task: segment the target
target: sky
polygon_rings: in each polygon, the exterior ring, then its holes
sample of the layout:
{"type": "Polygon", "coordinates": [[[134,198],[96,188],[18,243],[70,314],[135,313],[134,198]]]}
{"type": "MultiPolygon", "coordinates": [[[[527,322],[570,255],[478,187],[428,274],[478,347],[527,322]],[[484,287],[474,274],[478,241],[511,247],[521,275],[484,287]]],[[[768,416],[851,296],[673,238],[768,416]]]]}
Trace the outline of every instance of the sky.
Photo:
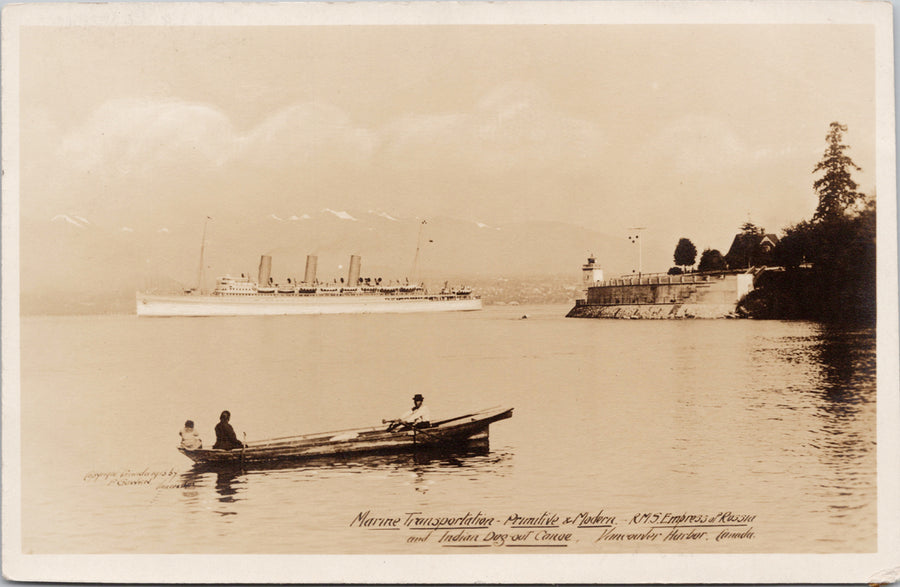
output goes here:
{"type": "Polygon", "coordinates": [[[849,127],[844,139],[861,171],[853,174],[863,192],[875,192],[875,44],[871,25],[804,25],[630,25],[27,27],[21,31],[20,127],[22,257],[52,265],[56,230],[86,223],[122,232],[140,250],[162,234],[187,234],[196,241],[204,217],[231,219],[230,230],[241,231],[241,219],[269,216],[300,218],[324,210],[377,210],[398,218],[443,216],[497,226],[538,220],[566,223],[623,239],[643,226],[644,271],[666,271],[678,238],[689,237],[701,251],[708,247],[726,251],[740,225],[749,220],[773,232],[812,216],[816,203],[813,168],[824,152],[829,122],[840,121],[849,127]]]}

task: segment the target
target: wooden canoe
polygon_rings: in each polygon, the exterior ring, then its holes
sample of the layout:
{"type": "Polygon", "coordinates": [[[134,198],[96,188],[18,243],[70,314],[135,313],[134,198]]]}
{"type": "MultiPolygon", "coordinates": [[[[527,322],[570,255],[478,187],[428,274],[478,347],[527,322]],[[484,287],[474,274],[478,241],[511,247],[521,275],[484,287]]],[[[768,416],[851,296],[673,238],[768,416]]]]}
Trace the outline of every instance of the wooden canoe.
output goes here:
{"type": "Polygon", "coordinates": [[[388,432],[384,426],[327,432],[247,442],[245,448],[232,450],[206,449],[190,450],[178,446],[178,451],[197,463],[210,464],[259,464],[334,456],[362,454],[379,454],[458,446],[477,441],[487,441],[489,434],[489,424],[512,417],[513,408],[498,407],[435,422],[429,428],[388,432]]]}

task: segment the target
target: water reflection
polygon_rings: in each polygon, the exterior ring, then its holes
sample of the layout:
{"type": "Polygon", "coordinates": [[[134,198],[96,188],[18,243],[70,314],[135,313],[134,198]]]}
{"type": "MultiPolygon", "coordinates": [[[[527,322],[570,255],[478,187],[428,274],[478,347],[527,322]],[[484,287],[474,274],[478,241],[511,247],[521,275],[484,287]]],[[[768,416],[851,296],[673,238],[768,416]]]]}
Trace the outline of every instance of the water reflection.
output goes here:
{"type": "MultiPolygon", "coordinates": [[[[813,394],[815,407],[837,420],[845,420],[851,418],[860,411],[862,405],[874,400],[876,373],[875,332],[871,329],[848,329],[844,327],[827,325],[814,325],[809,336],[791,336],[771,340],[756,349],[757,361],[765,366],[766,374],[772,376],[777,369],[789,374],[791,383],[784,390],[795,392],[807,392],[813,394]]],[[[802,406],[791,405],[792,410],[802,406]]]]}
{"type": "MultiPolygon", "coordinates": [[[[181,475],[181,485],[191,490],[184,492],[184,498],[191,503],[197,500],[197,490],[212,486],[220,503],[234,503],[243,500],[241,496],[257,478],[261,480],[274,476],[291,481],[314,481],[337,476],[356,475],[372,472],[411,472],[414,476],[413,484],[415,491],[425,494],[436,476],[454,474],[459,471],[481,474],[505,475],[512,455],[507,451],[491,451],[486,441],[450,449],[430,448],[408,453],[365,455],[333,455],[300,460],[265,463],[254,463],[250,466],[237,464],[196,464],[188,471],[181,475]]],[[[218,512],[231,515],[237,512],[218,512]]]]}
{"type": "Polygon", "coordinates": [[[854,404],[871,401],[871,394],[875,388],[875,352],[876,342],[874,333],[871,329],[855,330],[825,326],[812,349],[820,369],[823,396],[828,402],[823,408],[837,415],[852,414],[858,411],[854,404]]]}
{"type": "Polygon", "coordinates": [[[850,330],[834,327],[823,327],[822,331],[810,349],[818,368],[817,402],[818,416],[821,420],[822,444],[834,461],[846,467],[846,460],[864,455],[874,443],[874,432],[861,422],[860,413],[870,410],[876,390],[875,339],[872,330],[850,330]]]}
{"type": "Polygon", "coordinates": [[[810,446],[817,449],[818,460],[830,473],[819,479],[820,498],[832,513],[832,522],[843,526],[850,515],[860,528],[874,525],[874,509],[870,506],[874,499],[875,453],[876,439],[872,416],[876,390],[876,339],[873,329],[851,329],[835,326],[823,326],[809,349],[818,371],[815,416],[821,423],[810,446]]]}
{"type": "MultiPolygon", "coordinates": [[[[245,490],[241,486],[245,484],[246,473],[238,468],[205,469],[195,466],[180,476],[180,485],[183,489],[181,494],[183,502],[191,506],[199,506],[203,501],[203,496],[210,487],[215,490],[215,499],[217,503],[232,506],[243,499],[238,496],[245,490]]],[[[213,510],[222,516],[235,515],[236,511],[226,510],[213,510]]]]}
{"type": "Polygon", "coordinates": [[[234,496],[239,492],[235,485],[235,481],[238,477],[238,471],[232,470],[218,470],[216,474],[215,490],[219,496],[218,501],[223,502],[234,502],[239,500],[234,496]]]}
{"type": "Polygon", "coordinates": [[[734,369],[735,377],[714,385],[713,372],[708,374],[709,381],[697,380],[674,400],[677,407],[672,410],[677,432],[674,446],[677,450],[673,472],[690,477],[700,472],[713,476],[721,473],[703,463],[712,454],[744,455],[753,474],[765,474],[767,482],[763,497],[798,488],[817,512],[827,509],[834,520],[841,520],[844,510],[868,508],[861,520],[873,517],[874,507],[875,445],[876,341],[874,331],[804,323],[783,323],[781,331],[768,330],[747,340],[749,378],[737,375],[745,366],[723,354],[720,362],[734,369]],[[717,442],[712,444],[710,430],[716,433],[717,442]],[[728,438],[734,438],[734,444],[727,446],[728,438]]]}

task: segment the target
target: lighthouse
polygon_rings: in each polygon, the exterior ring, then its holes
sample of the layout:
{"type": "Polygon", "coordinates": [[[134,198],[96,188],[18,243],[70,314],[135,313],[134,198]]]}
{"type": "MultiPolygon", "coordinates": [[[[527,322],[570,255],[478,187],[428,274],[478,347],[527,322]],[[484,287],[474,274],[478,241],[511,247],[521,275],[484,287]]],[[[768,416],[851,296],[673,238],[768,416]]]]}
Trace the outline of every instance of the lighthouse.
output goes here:
{"type": "Polygon", "coordinates": [[[597,284],[603,281],[603,271],[597,263],[595,258],[593,256],[589,256],[586,264],[582,265],[582,284],[587,288],[597,284]]]}

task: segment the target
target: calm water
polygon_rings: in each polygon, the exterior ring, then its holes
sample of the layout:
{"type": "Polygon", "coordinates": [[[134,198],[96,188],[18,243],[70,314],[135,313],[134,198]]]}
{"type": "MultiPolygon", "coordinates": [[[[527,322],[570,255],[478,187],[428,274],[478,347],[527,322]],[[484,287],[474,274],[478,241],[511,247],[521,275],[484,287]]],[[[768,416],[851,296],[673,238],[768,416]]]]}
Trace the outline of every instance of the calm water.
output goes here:
{"type": "Polygon", "coordinates": [[[564,319],[566,306],[489,308],[481,313],[192,319],[139,319],[132,316],[23,318],[21,329],[22,369],[23,548],[30,553],[460,553],[466,542],[438,541],[448,530],[437,529],[423,542],[407,542],[427,535],[421,528],[382,531],[353,524],[362,511],[373,517],[452,517],[495,518],[487,530],[451,530],[456,534],[476,534],[480,552],[854,552],[875,550],[875,340],[871,331],[832,330],[812,323],[747,321],[617,321],[564,319]],[[514,418],[492,425],[490,451],[317,462],[265,471],[203,471],[174,450],[183,421],[192,418],[208,446],[220,411],[228,408],[238,435],[253,439],[372,425],[407,410],[416,391],[424,394],[435,418],[501,404],[515,407],[514,418]],[[659,518],[629,525],[636,515],[668,513],[708,516],[700,539],[623,541],[601,538],[603,532],[669,532],[674,525],[659,518]],[[515,515],[535,518],[530,525],[559,525],[551,533],[571,533],[569,541],[526,544],[529,548],[486,547],[485,532],[511,532],[505,521],[515,515]],[[715,515],[732,511],[731,530],[753,536],[716,542],[715,515]],[[583,513],[596,516],[593,529],[576,529],[563,518],[583,513]]]}

